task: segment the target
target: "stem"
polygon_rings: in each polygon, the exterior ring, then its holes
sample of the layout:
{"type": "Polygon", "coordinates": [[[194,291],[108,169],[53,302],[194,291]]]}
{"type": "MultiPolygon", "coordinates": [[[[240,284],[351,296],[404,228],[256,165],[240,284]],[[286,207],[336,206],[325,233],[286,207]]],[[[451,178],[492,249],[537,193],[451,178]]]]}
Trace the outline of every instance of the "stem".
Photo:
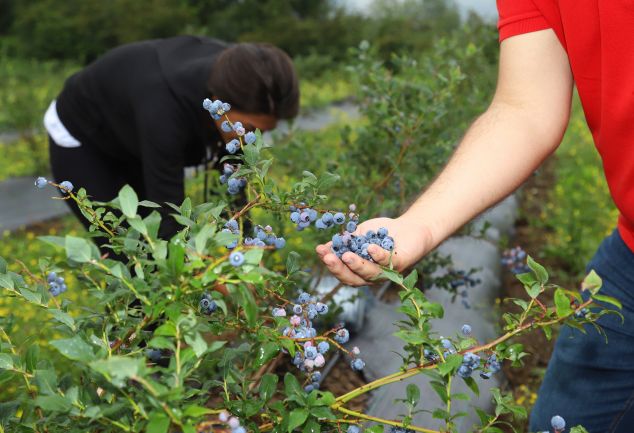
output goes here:
{"type": "MultiPolygon", "coordinates": [[[[453,376],[449,375],[446,388],[447,396],[447,403],[446,408],[447,416],[450,417],[451,415],[451,404],[452,400],[451,395],[451,389],[453,376]]],[[[446,427],[448,431],[450,431],[452,426],[452,423],[449,418],[446,422],[446,427]]]]}
{"type": "Polygon", "coordinates": [[[129,329],[126,334],[122,339],[117,339],[111,347],[111,351],[115,351],[119,349],[123,342],[129,340],[134,333],[135,335],[150,322],[152,316],[145,316],[141,322],[134,328],[129,329]]]}
{"type": "Polygon", "coordinates": [[[408,429],[424,433],[440,433],[439,431],[435,430],[428,429],[421,427],[410,425],[405,426],[402,422],[393,421],[371,416],[358,412],[347,409],[343,407],[339,407],[335,409],[338,411],[357,418],[364,419],[380,423],[408,429]]]}
{"type": "MultiPolygon", "coordinates": [[[[382,386],[392,383],[400,381],[419,374],[423,370],[437,367],[437,362],[433,362],[425,365],[421,365],[397,372],[371,382],[338,397],[335,402],[330,408],[336,409],[347,402],[359,396],[382,386]]],[[[507,340],[533,326],[545,327],[562,322],[572,316],[574,312],[567,316],[540,323],[529,322],[486,344],[472,348],[466,349],[458,353],[462,354],[468,351],[475,353],[487,350],[507,340]]],[[[577,311],[593,303],[593,299],[590,299],[573,311],[577,311]]]]}
{"type": "Polygon", "coordinates": [[[158,401],[162,409],[163,409],[174,424],[182,428],[182,424],[169,407],[166,403],[160,400],[157,392],[143,377],[133,376],[129,379],[136,381],[146,388],[145,389],[158,401]]]}

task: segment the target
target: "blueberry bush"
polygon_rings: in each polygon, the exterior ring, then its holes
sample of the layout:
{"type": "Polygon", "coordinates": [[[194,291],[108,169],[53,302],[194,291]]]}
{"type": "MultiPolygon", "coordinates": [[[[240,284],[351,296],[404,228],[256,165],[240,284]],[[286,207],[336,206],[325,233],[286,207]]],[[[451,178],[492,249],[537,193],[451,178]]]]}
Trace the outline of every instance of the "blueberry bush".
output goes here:
{"type": "MultiPolygon", "coordinates": [[[[515,300],[522,312],[504,315],[503,334],[491,341],[480,341],[468,324],[458,325],[455,335],[442,337],[432,330],[431,320],[442,317],[443,309],[416,287],[418,271],[403,276],[386,266],[381,276],[398,287],[403,319],[397,334],[405,343],[402,369],[339,396],[320,388],[323,365],[337,352],[353,370],[363,370],[368,355],[349,345],[350,332],[337,318],[332,292],[322,296],[314,290],[300,254],[287,252],[291,239],[312,232],[333,241],[334,252],[349,250],[365,256],[371,242],[390,250],[396,246],[386,230],[358,234],[356,226],[365,210],[353,204],[331,206],[329,195],[342,180],[336,173],[305,171],[287,186],[271,180],[274,164],[269,148],[259,132],[249,132],[230,119],[230,105],[206,99],[202,106],[237,135],[225,164],[214,201],[193,205],[189,197],[179,204],[142,201],[129,186],[122,188],[115,199],[107,203],[91,201],[88,191],[69,182],[55,183],[42,177],[35,180],[36,188],[58,188],[62,199],[75,201],[91,224],[89,234],[108,237],[106,248],[124,259],[113,260],[88,239],[72,236],[42,236],[42,240],[66,253],[63,261],[41,257],[35,267],[20,263],[19,271],[9,271],[7,261],[0,257],[0,288],[6,296],[37,308],[55,334],[50,341],[42,343],[16,336],[9,317],[0,319],[0,381],[4,394],[0,409],[0,432],[211,432],[317,432],[378,433],[388,427],[393,432],[456,432],[456,420],[466,414],[452,410],[452,401],[471,397],[451,391],[455,381],[465,381],[473,394],[478,394],[478,380],[487,380],[507,362],[519,367],[525,354],[513,339],[522,333],[542,331],[550,337],[553,327],[561,324],[582,329],[597,327],[597,319],[619,307],[619,302],[600,293],[601,279],[594,273],[587,275],[580,290],[566,289],[550,282],[548,272],[530,257],[515,253],[512,260],[526,262],[518,275],[531,301],[515,300]],[[432,413],[444,423],[441,430],[411,424],[423,394],[417,386],[409,385],[403,400],[410,410],[401,419],[383,419],[349,408],[349,401],[378,388],[420,374],[432,377],[431,388],[443,404],[432,413]],[[181,228],[168,240],[158,237],[161,221],[172,217],[181,228]],[[81,292],[81,309],[72,304],[67,294],[81,292]],[[541,295],[554,291],[554,301],[546,304],[541,295]],[[280,375],[274,367],[281,363],[289,367],[280,375]],[[273,260],[280,252],[286,255],[285,263],[273,260]],[[241,194],[246,198],[239,206],[233,196],[241,194]],[[61,357],[46,356],[53,350],[61,357]],[[258,219],[266,214],[266,224],[258,219]]],[[[493,433],[509,423],[509,417],[525,417],[525,411],[499,390],[492,389],[495,413],[476,412],[481,422],[472,431],[493,433]]],[[[553,432],[562,432],[566,422],[556,415],[552,422],[553,432]]]]}

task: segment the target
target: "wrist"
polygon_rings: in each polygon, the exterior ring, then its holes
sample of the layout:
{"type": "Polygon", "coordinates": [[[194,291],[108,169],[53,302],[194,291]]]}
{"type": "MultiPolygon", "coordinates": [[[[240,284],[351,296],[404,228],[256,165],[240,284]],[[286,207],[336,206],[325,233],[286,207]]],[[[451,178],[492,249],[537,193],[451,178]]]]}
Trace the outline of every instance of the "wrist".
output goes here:
{"type": "Polygon", "coordinates": [[[402,225],[408,233],[411,233],[413,237],[417,239],[420,246],[417,259],[421,258],[434,248],[437,244],[435,234],[431,224],[427,223],[424,218],[421,217],[408,211],[399,217],[397,219],[400,225],[402,225]]]}

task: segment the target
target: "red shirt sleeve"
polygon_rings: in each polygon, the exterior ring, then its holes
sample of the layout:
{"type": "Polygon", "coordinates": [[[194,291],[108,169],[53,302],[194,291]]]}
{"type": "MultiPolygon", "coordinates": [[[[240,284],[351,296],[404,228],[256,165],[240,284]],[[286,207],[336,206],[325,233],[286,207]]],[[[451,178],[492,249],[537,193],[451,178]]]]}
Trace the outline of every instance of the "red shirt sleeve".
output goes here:
{"type": "Polygon", "coordinates": [[[532,0],[497,0],[497,5],[499,16],[498,26],[500,42],[512,36],[552,28],[532,0]]]}

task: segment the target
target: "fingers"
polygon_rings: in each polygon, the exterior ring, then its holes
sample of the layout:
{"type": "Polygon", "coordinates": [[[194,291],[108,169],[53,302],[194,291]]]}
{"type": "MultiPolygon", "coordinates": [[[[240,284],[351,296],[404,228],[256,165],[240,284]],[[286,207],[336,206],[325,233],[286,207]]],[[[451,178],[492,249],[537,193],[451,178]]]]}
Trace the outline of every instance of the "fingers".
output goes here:
{"type": "MultiPolygon", "coordinates": [[[[366,285],[369,283],[355,273],[333,253],[329,253],[324,256],[322,260],[332,274],[344,284],[352,286],[361,286],[366,285]]],[[[356,256],[351,253],[346,253],[349,254],[356,256]]]]}
{"type": "Polygon", "coordinates": [[[343,262],[352,273],[364,280],[367,284],[381,273],[381,270],[377,264],[370,262],[351,252],[346,252],[342,257],[343,262]]]}
{"type": "Polygon", "coordinates": [[[316,251],[321,260],[328,254],[332,253],[331,248],[331,246],[332,242],[328,242],[327,244],[323,244],[319,245],[316,247],[316,251]]]}
{"type": "Polygon", "coordinates": [[[373,244],[368,247],[368,252],[371,256],[375,262],[382,266],[389,266],[390,262],[391,253],[377,245],[373,244]]]}

